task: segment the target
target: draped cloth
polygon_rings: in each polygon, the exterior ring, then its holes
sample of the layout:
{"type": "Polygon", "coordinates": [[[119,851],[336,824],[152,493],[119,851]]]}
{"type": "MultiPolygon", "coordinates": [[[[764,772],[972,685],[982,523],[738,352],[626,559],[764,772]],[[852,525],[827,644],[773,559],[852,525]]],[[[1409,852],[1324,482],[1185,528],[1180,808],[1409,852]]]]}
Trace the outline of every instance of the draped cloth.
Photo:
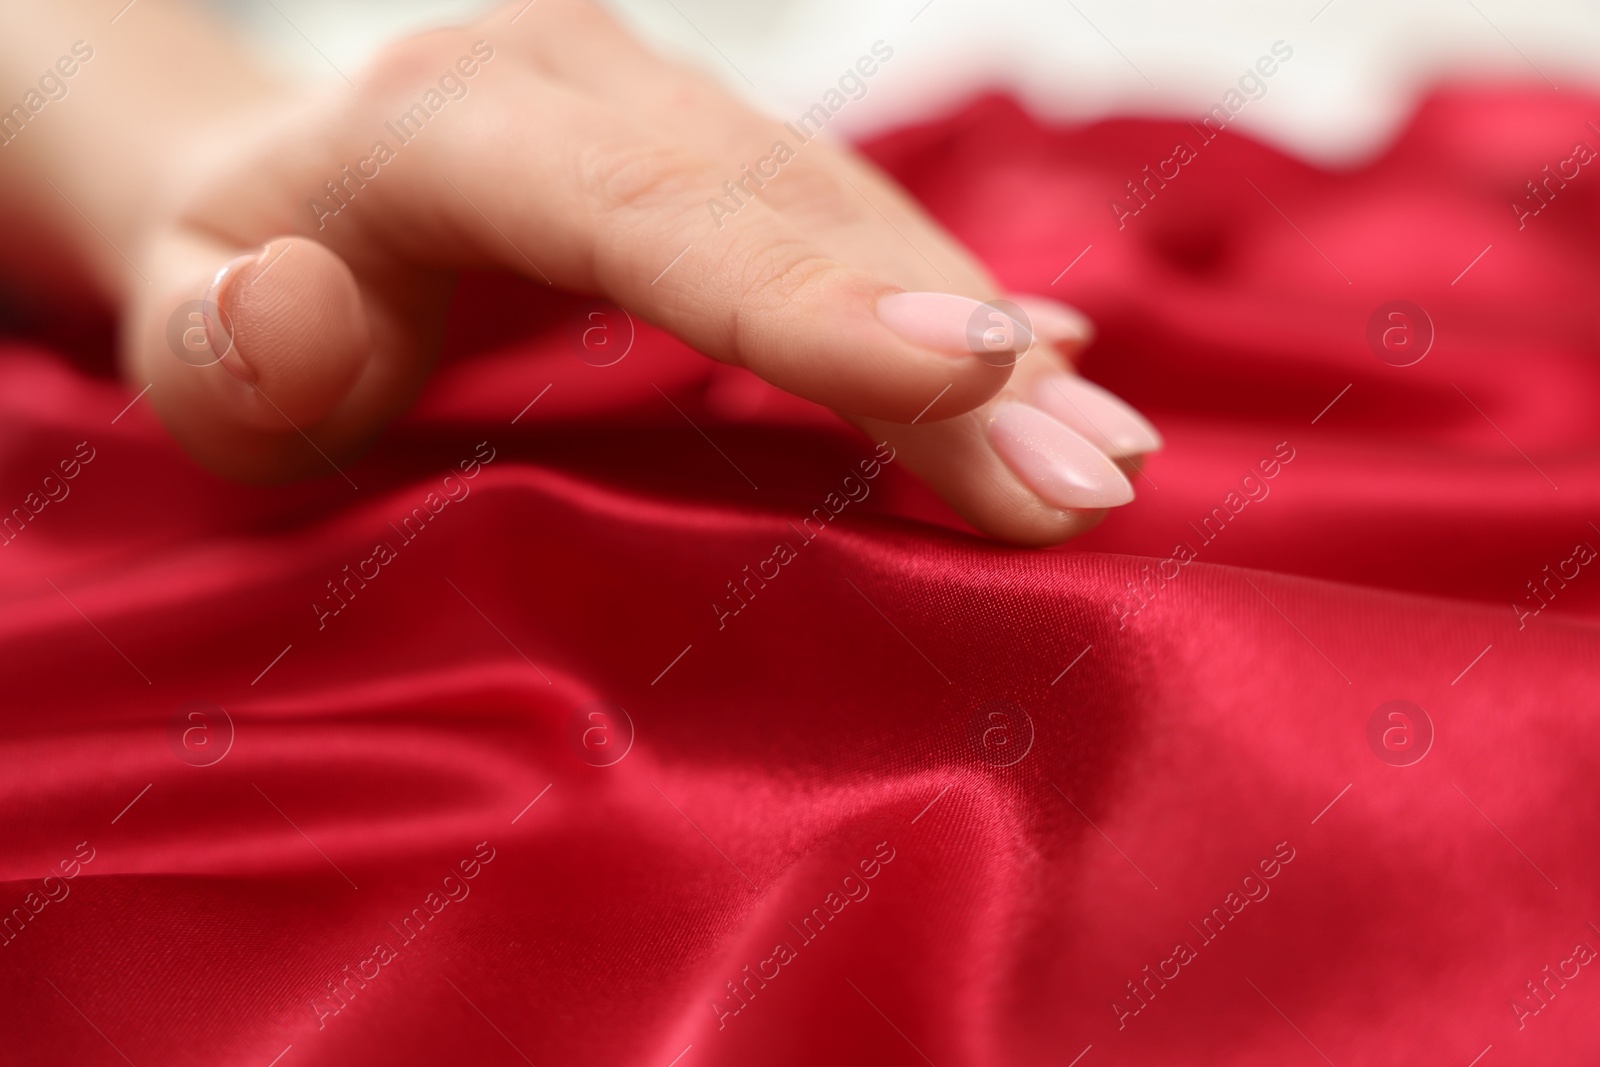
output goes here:
{"type": "Polygon", "coordinates": [[[270,489],[229,484],[194,467],[109,367],[109,346],[30,327],[0,343],[0,590],[0,1064],[255,1065],[386,1063],[678,1064],[1577,1064],[1600,1054],[1596,683],[1600,683],[1600,341],[1596,313],[1600,179],[1575,148],[1599,143],[1600,101],[1513,88],[1436,91],[1385,153],[1341,171],[1320,170],[1245,137],[1180,121],[1128,120],[1053,129],[994,97],[866,147],[1015,292],[1048,294],[1085,309],[1100,329],[1081,369],[1149,414],[1168,442],[1135,479],[1139,499],[1063,550],[1014,550],[968,531],[876,441],[611,309],[498,278],[467,278],[453,310],[446,357],[420,404],[362,460],[315,481],[270,489]]]}

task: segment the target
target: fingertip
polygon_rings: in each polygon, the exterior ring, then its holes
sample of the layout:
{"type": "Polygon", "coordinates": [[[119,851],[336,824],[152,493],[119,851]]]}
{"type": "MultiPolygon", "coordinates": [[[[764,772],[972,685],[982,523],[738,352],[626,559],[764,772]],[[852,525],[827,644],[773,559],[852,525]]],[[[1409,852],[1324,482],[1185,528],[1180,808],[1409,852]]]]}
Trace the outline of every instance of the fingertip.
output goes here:
{"type": "Polygon", "coordinates": [[[975,409],[996,395],[1010,378],[1017,354],[973,348],[965,342],[966,319],[979,302],[952,294],[905,293],[869,274],[828,262],[811,270],[811,276],[781,302],[769,295],[740,309],[736,360],[783,389],[846,414],[904,424],[937,422],[975,409]]]}
{"type": "Polygon", "coordinates": [[[1133,407],[1106,389],[1073,374],[1060,373],[1043,376],[1035,385],[1031,397],[1034,404],[1091,441],[1113,459],[1144,455],[1162,450],[1164,441],[1156,427],[1133,407]]]}
{"type": "Polygon", "coordinates": [[[990,366],[1011,367],[1032,347],[1033,331],[1013,309],[1000,302],[986,302],[953,293],[897,291],[884,294],[875,303],[878,320],[908,343],[961,358],[974,357],[990,366]]]}
{"type": "Polygon", "coordinates": [[[297,429],[312,425],[328,415],[345,397],[365,366],[371,341],[359,289],[349,267],[333,251],[307,238],[293,237],[270,240],[259,252],[232,260],[214,277],[206,302],[216,308],[215,325],[226,335],[211,337],[212,351],[228,353],[218,360],[233,378],[247,386],[237,410],[238,418],[262,430],[283,430],[285,420],[297,429]]]}
{"type": "MultiPolygon", "coordinates": [[[[892,443],[904,464],[932,487],[967,523],[986,536],[1021,547],[1047,547],[1061,544],[1092,529],[1108,515],[1108,506],[1098,506],[1094,498],[1076,485],[1068,498],[1054,491],[1064,481],[1081,482],[1081,477],[1063,478],[1059,471],[1039,471],[1030,459],[1027,478],[994,445],[991,410],[987,409],[932,425],[904,426],[876,420],[854,420],[872,437],[892,443]],[[1047,499],[1038,488],[1043,485],[1052,499],[1047,499]]],[[[1113,488],[1122,477],[1113,467],[1108,473],[1091,464],[1100,480],[1113,488]]],[[[1126,494],[1112,491],[1101,498],[1120,499],[1126,494]]]]}
{"type": "Polygon", "coordinates": [[[1094,323],[1086,314],[1071,306],[1047,297],[1024,294],[1013,294],[1010,299],[1024,314],[1038,337],[1064,351],[1073,351],[1085,347],[1094,340],[1096,333],[1094,323]]]}
{"type": "Polygon", "coordinates": [[[1009,399],[996,406],[988,420],[988,438],[997,455],[1025,485],[1049,505],[1064,510],[1098,510],[1131,503],[1135,496],[1132,484],[1111,458],[1080,434],[1036,406],[1009,399]]]}
{"type": "Polygon", "coordinates": [[[131,381],[146,388],[156,414],[191,458],[214,472],[247,481],[274,481],[311,474],[332,455],[347,455],[377,429],[382,415],[369,411],[346,417],[370,354],[369,329],[359,289],[348,267],[333,252],[304,237],[278,238],[249,253],[220,243],[211,234],[179,229],[156,244],[152,252],[155,280],[147,297],[134,302],[124,328],[123,359],[131,381]]]}
{"type": "Polygon", "coordinates": [[[1019,501],[1007,498],[972,502],[955,508],[960,516],[982,535],[1003,543],[1023,548],[1050,548],[1062,545],[1089,532],[1108,517],[1111,508],[1064,509],[1056,507],[1027,492],[1019,501]]]}

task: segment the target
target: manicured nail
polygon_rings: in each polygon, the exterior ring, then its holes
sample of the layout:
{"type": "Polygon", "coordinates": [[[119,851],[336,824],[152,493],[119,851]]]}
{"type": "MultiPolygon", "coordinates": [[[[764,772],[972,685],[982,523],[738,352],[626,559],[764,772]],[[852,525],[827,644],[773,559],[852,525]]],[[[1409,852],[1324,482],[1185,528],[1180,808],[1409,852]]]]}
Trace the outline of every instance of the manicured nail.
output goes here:
{"type": "MultiPolygon", "coordinates": [[[[998,355],[1011,357],[1027,351],[1032,341],[1032,328],[995,305],[953,294],[929,292],[901,292],[882,297],[877,304],[877,315],[883,324],[912,344],[953,354],[998,355]]],[[[1015,358],[1007,358],[1007,364],[1015,362],[1015,358]]]]}
{"type": "Polygon", "coordinates": [[[257,381],[257,374],[242,358],[235,343],[232,317],[226,305],[232,283],[244,269],[259,262],[262,254],[257,253],[236,257],[229,261],[215,274],[203,298],[205,327],[207,340],[218,361],[231,373],[244,382],[251,383],[257,381]]]}
{"type": "Polygon", "coordinates": [[[1075,375],[1057,374],[1041,380],[1035,388],[1031,399],[1035,405],[1076,431],[1110,455],[1117,457],[1140,455],[1156,451],[1162,447],[1162,438],[1152,424],[1130,406],[1108,391],[1075,375]]]}
{"type": "Polygon", "coordinates": [[[1036,334],[1052,344],[1083,346],[1093,339],[1095,332],[1092,320],[1076,309],[1049,298],[1029,295],[1015,295],[1010,298],[1028,317],[1036,334]]]}
{"type": "Polygon", "coordinates": [[[989,440],[997,453],[1025,485],[1051,506],[1064,509],[1100,509],[1126,504],[1135,497],[1132,486],[1114,462],[1082,436],[1039,409],[1017,401],[1006,401],[996,411],[989,422],[989,440]]]}

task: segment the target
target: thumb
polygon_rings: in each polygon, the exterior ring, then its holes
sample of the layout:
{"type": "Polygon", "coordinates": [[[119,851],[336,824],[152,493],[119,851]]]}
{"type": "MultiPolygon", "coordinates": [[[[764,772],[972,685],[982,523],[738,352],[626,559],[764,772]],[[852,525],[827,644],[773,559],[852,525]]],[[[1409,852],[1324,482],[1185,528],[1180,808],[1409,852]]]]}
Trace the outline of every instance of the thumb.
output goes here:
{"type": "Polygon", "coordinates": [[[278,238],[243,254],[208,238],[172,237],[157,250],[155,284],[130,318],[125,346],[128,375],[149,384],[152,407],[187,452],[213,470],[236,477],[260,479],[307,473],[330,462],[320,449],[343,451],[342,442],[317,443],[319,426],[346,400],[367,364],[371,347],[365,312],[354,276],[341,258],[318,242],[302,237],[278,238]]]}

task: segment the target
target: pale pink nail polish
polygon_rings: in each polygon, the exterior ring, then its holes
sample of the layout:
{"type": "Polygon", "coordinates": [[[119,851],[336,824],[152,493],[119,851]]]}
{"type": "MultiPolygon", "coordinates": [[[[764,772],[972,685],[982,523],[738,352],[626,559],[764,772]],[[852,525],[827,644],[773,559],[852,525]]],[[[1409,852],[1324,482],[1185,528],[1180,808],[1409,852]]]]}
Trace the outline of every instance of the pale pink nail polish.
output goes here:
{"type": "Polygon", "coordinates": [[[1083,437],[1038,408],[1016,401],[1005,401],[995,410],[988,427],[991,446],[1022,482],[1048,504],[1061,509],[1100,509],[1126,504],[1134,498],[1133,487],[1112,460],[1083,437]]]}
{"type": "Polygon", "coordinates": [[[1058,374],[1049,376],[1038,383],[1031,398],[1035,405],[1076,431],[1113,457],[1136,456],[1160,450],[1164,442],[1155,427],[1135,410],[1110,392],[1075,375],[1058,374]]]}
{"type": "Polygon", "coordinates": [[[1037,336],[1053,344],[1083,346],[1093,339],[1095,332],[1092,320],[1076,309],[1049,298],[1029,295],[1016,295],[1010,298],[1028,317],[1037,336]]]}
{"type": "Polygon", "coordinates": [[[882,297],[877,304],[877,315],[883,324],[912,344],[953,354],[1012,357],[1027,350],[1032,340],[1032,329],[996,306],[954,294],[927,292],[901,292],[882,297]]]}
{"type": "Polygon", "coordinates": [[[207,340],[218,361],[234,376],[247,383],[255,382],[258,374],[241,357],[235,342],[232,318],[226,307],[230,286],[243,269],[260,261],[260,253],[236,257],[225,264],[213,277],[203,298],[203,313],[207,340]]]}

